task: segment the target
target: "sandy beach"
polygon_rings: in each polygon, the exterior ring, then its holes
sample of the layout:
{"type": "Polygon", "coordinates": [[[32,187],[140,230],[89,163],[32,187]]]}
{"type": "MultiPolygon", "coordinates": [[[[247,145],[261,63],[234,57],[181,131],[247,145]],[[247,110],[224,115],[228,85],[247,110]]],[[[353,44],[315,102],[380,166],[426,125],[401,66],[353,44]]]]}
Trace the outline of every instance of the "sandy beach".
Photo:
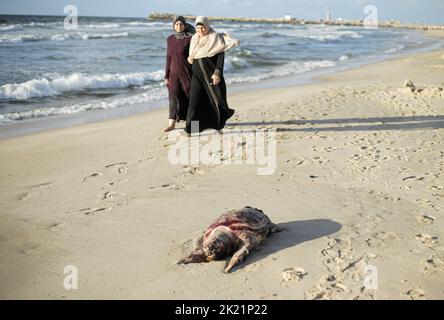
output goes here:
{"type": "MultiPolygon", "coordinates": [[[[0,141],[0,299],[444,299],[444,50],[413,55],[327,76],[317,83],[301,86],[228,95],[229,103],[237,112],[227,125],[225,134],[254,129],[276,129],[276,170],[271,174],[259,176],[255,163],[195,165],[172,164],[168,156],[174,144],[162,130],[166,123],[167,108],[124,118],[37,133],[0,141]],[[177,265],[177,261],[187,253],[193,241],[213,220],[226,211],[246,206],[260,208],[277,224],[286,230],[270,237],[230,274],[222,273],[226,260],[203,264],[177,265]],[[78,290],[65,290],[65,266],[74,266],[78,271],[78,290]],[[405,87],[405,80],[411,80],[416,88],[405,87]]],[[[207,130],[205,136],[217,135],[207,130]]]]}

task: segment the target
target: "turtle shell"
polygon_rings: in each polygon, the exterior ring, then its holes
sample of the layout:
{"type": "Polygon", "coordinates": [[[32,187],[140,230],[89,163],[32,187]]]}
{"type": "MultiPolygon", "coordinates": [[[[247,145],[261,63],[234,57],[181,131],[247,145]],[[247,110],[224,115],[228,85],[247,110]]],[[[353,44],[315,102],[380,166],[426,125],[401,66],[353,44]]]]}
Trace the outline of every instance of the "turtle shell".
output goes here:
{"type": "Polygon", "coordinates": [[[233,210],[227,212],[223,214],[212,223],[207,229],[204,235],[204,241],[210,237],[215,230],[225,230],[226,232],[230,231],[236,238],[241,234],[249,234],[264,238],[271,233],[274,225],[268,217],[268,216],[264,214],[262,210],[248,206],[241,209],[233,210]]]}
{"type": "Polygon", "coordinates": [[[228,211],[219,217],[206,229],[204,233],[197,242],[197,245],[189,255],[178,262],[181,263],[191,263],[208,262],[221,259],[229,255],[234,254],[224,272],[229,272],[233,267],[241,262],[249,253],[253,249],[257,249],[264,239],[269,235],[280,230],[268,217],[262,210],[248,206],[241,209],[228,211]]]}

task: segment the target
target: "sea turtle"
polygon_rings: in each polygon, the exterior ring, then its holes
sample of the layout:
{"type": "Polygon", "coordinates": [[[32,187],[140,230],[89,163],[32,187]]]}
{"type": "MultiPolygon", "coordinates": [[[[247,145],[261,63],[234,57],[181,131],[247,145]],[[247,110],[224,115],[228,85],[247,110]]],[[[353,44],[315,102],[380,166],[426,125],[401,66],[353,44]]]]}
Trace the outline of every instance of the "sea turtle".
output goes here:
{"type": "Polygon", "coordinates": [[[180,264],[207,262],[218,260],[232,254],[234,254],[225,269],[225,273],[228,273],[233,267],[241,262],[249,254],[250,250],[257,248],[267,236],[280,230],[269,218],[262,210],[248,206],[243,208],[229,211],[223,214],[213,222],[196,242],[196,246],[188,256],[178,262],[180,264]]]}

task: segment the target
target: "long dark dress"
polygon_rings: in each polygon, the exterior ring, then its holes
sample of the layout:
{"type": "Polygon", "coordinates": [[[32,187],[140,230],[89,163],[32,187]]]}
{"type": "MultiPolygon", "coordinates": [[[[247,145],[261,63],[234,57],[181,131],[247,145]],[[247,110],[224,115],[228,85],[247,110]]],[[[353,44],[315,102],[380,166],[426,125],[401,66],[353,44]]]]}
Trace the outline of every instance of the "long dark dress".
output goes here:
{"type": "Polygon", "coordinates": [[[192,78],[191,83],[190,98],[185,130],[188,133],[192,133],[192,121],[199,121],[199,132],[208,129],[213,129],[220,130],[224,127],[227,120],[234,114],[234,110],[228,107],[226,95],[226,85],[223,74],[224,56],[223,52],[209,58],[195,59],[192,66],[192,78]],[[211,76],[215,73],[219,75],[221,80],[217,86],[212,84],[211,76]]]}
{"type": "Polygon", "coordinates": [[[167,38],[167,53],[166,62],[165,77],[169,82],[168,86],[169,98],[169,119],[182,120],[186,120],[189,102],[189,97],[192,73],[192,69],[187,60],[191,38],[191,37],[181,39],[177,39],[174,34],[167,38]]]}

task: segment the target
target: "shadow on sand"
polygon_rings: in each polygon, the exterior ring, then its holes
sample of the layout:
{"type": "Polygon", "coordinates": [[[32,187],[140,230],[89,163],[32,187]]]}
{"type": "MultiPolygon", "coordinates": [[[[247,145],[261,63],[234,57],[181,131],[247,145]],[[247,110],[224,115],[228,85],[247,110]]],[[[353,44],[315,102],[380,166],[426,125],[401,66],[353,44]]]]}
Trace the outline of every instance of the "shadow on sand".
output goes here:
{"type": "Polygon", "coordinates": [[[317,219],[313,220],[295,221],[278,224],[278,226],[282,231],[274,234],[267,238],[259,249],[251,252],[249,256],[247,256],[244,262],[233,269],[233,272],[257,261],[266,258],[266,257],[282,250],[293,247],[304,242],[316,239],[336,233],[342,228],[341,224],[327,219],[317,219]]]}
{"type": "Polygon", "coordinates": [[[294,132],[312,132],[335,131],[369,131],[392,130],[413,130],[436,129],[444,128],[444,115],[438,115],[436,116],[416,116],[394,117],[353,118],[328,119],[314,120],[297,120],[253,122],[227,123],[227,126],[233,127],[252,126],[274,126],[280,132],[285,132],[289,131],[294,132]],[[296,128],[280,128],[279,125],[302,125],[300,126],[312,125],[312,127],[296,128]],[[336,126],[330,126],[316,127],[316,125],[329,125],[329,123],[336,126]]]}

